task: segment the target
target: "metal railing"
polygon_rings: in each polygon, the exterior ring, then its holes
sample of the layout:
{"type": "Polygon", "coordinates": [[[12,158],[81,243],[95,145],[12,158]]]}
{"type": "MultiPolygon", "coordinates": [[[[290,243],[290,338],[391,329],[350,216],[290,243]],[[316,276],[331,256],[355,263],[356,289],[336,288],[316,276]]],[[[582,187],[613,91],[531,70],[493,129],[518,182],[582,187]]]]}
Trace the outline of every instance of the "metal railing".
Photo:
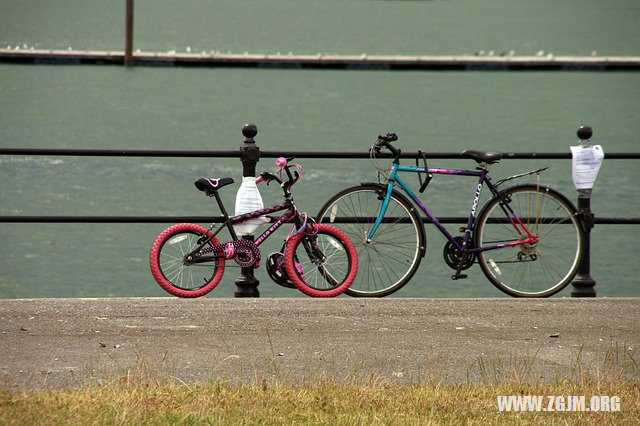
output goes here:
{"type": "MultiPolygon", "coordinates": [[[[260,157],[270,158],[287,157],[323,159],[369,159],[369,152],[279,151],[260,151],[253,139],[258,130],[254,128],[255,132],[246,132],[248,124],[242,130],[246,138],[245,143],[239,150],[197,151],[143,150],[108,150],[0,148],[0,155],[57,156],[87,156],[130,157],[237,158],[241,160],[243,165],[243,176],[255,176],[255,164],[260,157]]],[[[0,223],[165,223],[188,222],[204,223],[221,222],[223,218],[207,216],[22,216],[0,216],[0,223]]],[[[574,289],[572,297],[596,297],[595,282],[589,274],[590,254],[588,248],[580,266],[580,272],[572,282],[574,289]]],[[[241,273],[236,282],[236,297],[259,297],[258,282],[253,275],[253,268],[241,268],[241,273]]],[[[640,224],[640,217],[595,217],[589,212],[580,210],[583,227],[588,235],[593,224],[640,224]]],[[[503,152],[503,159],[571,159],[571,153],[567,152],[556,153],[550,152],[503,152]]],[[[414,153],[404,152],[401,157],[407,159],[418,159],[425,155],[429,158],[440,159],[462,159],[461,154],[456,152],[438,152],[414,153]]],[[[615,152],[606,154],[607,160],[626,159],[640,159],[640,152],[615,152]]],[[[468,217],[438,217],[440,223],[453,224],[467,223],[468,217]]],[[[336,222],[351,222],[354,218],[336,218],[336,222]]],[[[430,223],[431,219],[423,218],[423,223],[430,223]]]]}
{"type": "MultiPolygon", "coordinates": [[[[240,150],[209,150],[205,151],[189,150],[117,150],[95,149],[49,149],[27,148],[0,148],[0,155],[56,156],[101,157],[140,157],[203,158],[241,158],[240,150]]],[[[68,216],[0,215],[0,223],[157,223],[169,223],[185,221],[194,222],[219,222],[219,218],[206,216],[68,216]]],[[[260,150],[260,158],[268,158],[289,157],[319,159],[369,159],[369,152],[292,151],[266,151],[260,150]]],[[[570,159],[572,154],[568,152],[505,152],[502,159],[570,159]]],[[[640,217],[596,217],[594,224],[614,224],[621,225],[640,224],[640,217]]],[[[605,154],[607,160],[617,160],[640,159],[640,152],[614,152],[605,154]]],[[[425,152],[426,158],[441,159],[463,159],[459,152],[425,152]]],[[[456,224],[467,222],[468,217],[437,217],[441,223],[456,224]]],[[[409,159],[423,158],[416,152],[403,152],[400,158],[409,159]]],[[[423,218],[423,223],[431,223],[430,218],[423,218]]],[[[381,153],[379,157],[392,157],[381,153]]],[[[336,218],[344,221],[349,219],[336,218]]]]}

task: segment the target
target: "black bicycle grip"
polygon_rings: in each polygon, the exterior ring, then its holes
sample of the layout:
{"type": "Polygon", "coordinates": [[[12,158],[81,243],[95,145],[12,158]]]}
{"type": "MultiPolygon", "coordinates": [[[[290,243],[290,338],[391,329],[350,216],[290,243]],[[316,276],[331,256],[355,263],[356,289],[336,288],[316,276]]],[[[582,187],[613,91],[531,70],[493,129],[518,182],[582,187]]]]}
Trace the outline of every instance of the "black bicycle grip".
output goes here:
{"type": "Polygon", "coordinates": [[[255,182],[257,183],[260,181],[265,181],[267,185],[273,180],[277,181],[280,185],[282,182],[278,177],[271,173],[266,171],[263,171],[259,176],[257,181],[255,182]]]}
{"type": "Polygon", "coordinates": [[[390,142],[395,141],[398,139],[396,134],[392,133],[389,133],[385,136],[379,135],[377,141],[374,145],[374,150],[379,153],[383,146],[387,148],[394,156],[394,157],[398,157],[400,155],[400,151],[395,148],[390,142]]]}

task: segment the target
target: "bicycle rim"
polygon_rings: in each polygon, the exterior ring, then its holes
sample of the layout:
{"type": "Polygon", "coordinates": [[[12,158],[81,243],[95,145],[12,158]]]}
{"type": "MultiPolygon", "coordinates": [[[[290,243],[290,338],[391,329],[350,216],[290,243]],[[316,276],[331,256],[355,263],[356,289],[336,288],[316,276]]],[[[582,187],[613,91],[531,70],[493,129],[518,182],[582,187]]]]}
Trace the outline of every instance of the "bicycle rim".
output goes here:
{"type": "MultiPolygon", "coordinates": [[[[198,240],[204,235],[189,227],[182,227],[168,233],[157,250],[157,272],[165,282],[163,288],[173,294],[182,297],[193,297],[202,295],[214,288],[221,278],[220,268],[224,266],[221,259],[213,259],[209,262],[197,263],[186,263],[183,258],[199,245],[198,240]]],[[[204,247],[211,246],[218,242],[213,240],[204,247]]],[[[211,253],[206,256],[216,256],[211,253]]]]}
{"type": "MultiPolygon", "coordinates": [[[[576,274],[582,254],[583,236],[576,214],[575,208],[563,196],[548,188],[534,185],[526,185],[508,189],[504,192],[511,201],[509,205],[531,233],[540,238],[536,245],[521,245],[482,252],[478,254],[479,263],[487,278],[498,288],[509,295],[517,297],[545,297],[555,294],[564,288],[576,274]]],[[[496,223],[507,218],[496,198],[487,204],[480,216],[476,230],[476,243],[480,246],[489,246],[522,240],[524,238],[511,223],[496,223]]]]}
{"type": "Polygon", "coordinates": [[[367,237],[380,210],[384,190],[377,186],[359,186],[342,191],[327,202],[320,211],[318,218],[319,223],[328,223],[339,228],[351,239],[357,251],[359,264],[359,272],[352,285],[345,292],[351,296],[372,297],[386,296],[398,290],[409,281],[418,268],[421,258],[420,251],[424,244],[422,237],[422,225],[419,217],[408,202],[392,195],[384,220],[380,225],[372,241],[367,243],[367,237]],[[355,223],[338,223],[337,218],[349,218],[355,223]]]}
{"type": "Polygon", "coordinates": [[[351,283],[356,275],[358,264],[355,248],[347,242],[340,231],[327,225],[320,225],[316,235],[301,235],[290,240],[291,248],[287,247],[285,258],[287,270],[289,277],[299,289],[310,296],[319,297],[333,297],[342,293],[351,283]]]}

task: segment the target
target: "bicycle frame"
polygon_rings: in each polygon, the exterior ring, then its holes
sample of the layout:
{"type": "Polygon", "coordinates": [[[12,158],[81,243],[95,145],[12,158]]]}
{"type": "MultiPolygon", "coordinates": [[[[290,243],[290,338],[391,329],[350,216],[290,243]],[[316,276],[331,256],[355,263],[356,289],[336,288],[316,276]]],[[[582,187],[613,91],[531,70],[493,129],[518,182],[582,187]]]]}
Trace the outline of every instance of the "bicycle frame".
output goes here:
{"type": "MultiPolygon", "coordinates": [[[[228,216],[220,199],[218,194],[214,194],[225,219],[221,226],[210,236],[199,244],[199,246],[192,253],[197,253],[221,231],[226,227],[228,229],[233,241],[239,240],[239,239],[232,225],[241,223],[264,215],[284,210],[289,210],[291,214],[284,214],[279,218],[265,231],[255,240],[255,245],[258,246],[263,242],[276,230],[284,224],[297,219],[297,212],[292,201],[288,200],[280,204],[233,217],[228,216]]],[[[210,257],[204,257],[199,261],[208,261],[210,257]]]]}
{"type": "Polygon", "coordinates": [[[427,168],[407,166],[402,166],[394,161],[387,183],[387,190],[380,211],[368,236],[368,241],[372,240],[386,213],[394,187],[397,183],[403,190],[427,216],[441,233],[454,245],[459,252],[463,252],[468,245],[476,216],[476,212],[482,188],[486,184],[494,196],[501,197],[500,205],[508,220],[514,227],[520,236],[527,236],[519,241],[504,243],[488,246],[472,248],[465,250],[469,253],[474,253],[527,244],[537,243],[538,238],[530,232],[499,192],[487,174],[487,169],[481,168],[477,171],[453,169],[427,168]],[[402,179],[398,176],[398,172],[423,173],[478,177],[478,182],[469,215],[462,245],[461,246],[402,179]]]}

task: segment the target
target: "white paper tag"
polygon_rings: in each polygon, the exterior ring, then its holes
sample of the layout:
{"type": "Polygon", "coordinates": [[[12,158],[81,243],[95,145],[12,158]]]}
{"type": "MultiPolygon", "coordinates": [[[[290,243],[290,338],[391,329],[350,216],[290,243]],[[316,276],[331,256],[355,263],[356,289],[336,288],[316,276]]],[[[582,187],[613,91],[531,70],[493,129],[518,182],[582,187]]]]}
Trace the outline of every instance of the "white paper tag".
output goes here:
{"type": "Polygon", "coordinates": [[[572,175],[574,184],[577,189],[592,189],[596,178],[604,157],[604,153],[600,145],[592,146],[570,146],[572,154],[572,175]]]}

